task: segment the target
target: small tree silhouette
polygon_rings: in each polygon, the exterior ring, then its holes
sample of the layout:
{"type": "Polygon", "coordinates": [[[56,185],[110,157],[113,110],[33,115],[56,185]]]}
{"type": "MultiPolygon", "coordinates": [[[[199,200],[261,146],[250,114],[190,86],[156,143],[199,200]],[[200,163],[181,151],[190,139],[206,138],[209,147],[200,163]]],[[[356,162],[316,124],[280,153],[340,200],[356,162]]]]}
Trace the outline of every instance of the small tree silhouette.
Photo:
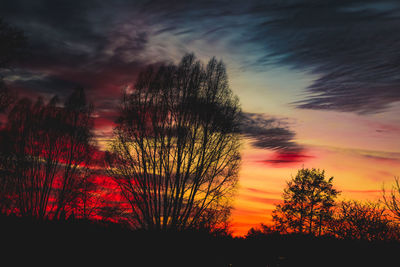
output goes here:
{"type": "Polygon", "coordinates": [[[326,180],[324,171],[316,169],[309,169],[301,168],[298,172],[295,178],[288,182],[283,194],[284,202],[276,206],[276,208],[273,212],[273,217],[274,227],[282,232],[306,233],[321,235],[326,222],[331,217],[335,199],[339,193],[332,185],[333,177],[326,180]]]}

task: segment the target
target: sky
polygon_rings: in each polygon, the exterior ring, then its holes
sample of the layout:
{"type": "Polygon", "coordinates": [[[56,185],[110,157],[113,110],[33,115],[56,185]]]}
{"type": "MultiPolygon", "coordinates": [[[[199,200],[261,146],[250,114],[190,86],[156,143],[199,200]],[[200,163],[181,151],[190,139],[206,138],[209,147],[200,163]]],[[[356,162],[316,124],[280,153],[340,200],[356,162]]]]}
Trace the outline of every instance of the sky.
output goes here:
{"type": "Polygon", "coordinates": [[[2,0],[0,4],[0,16],[6,22],[23,30],[28,38],[30,53],[28,57],[3,73],[7,84],[22,96],[65,97],[77,86],[83,86],[95,107],[95,131],[100,144],[104,146],[112,131],[113,121],[117,117],[116,109],[123,87],[133,83],[138,73],[147,66],[178,62],[185,53],[194,53],[204,63],[214,56],[226,64],[230,87],[240,100],[243,112],[243,143],[239,188],[232,215],[232,228],[236,234],[245,234],[250,227],[271,222],[271,211],[280,200],[285,185],[302,167],[324,169],[329,177],[334,175],[334,186],[342,191],[339,199],[376,200],[382,196],[382,187],[389,189],[400,172],[400,34],[400,1],[341,0],[199,1],[100,1],[2,0]]]}

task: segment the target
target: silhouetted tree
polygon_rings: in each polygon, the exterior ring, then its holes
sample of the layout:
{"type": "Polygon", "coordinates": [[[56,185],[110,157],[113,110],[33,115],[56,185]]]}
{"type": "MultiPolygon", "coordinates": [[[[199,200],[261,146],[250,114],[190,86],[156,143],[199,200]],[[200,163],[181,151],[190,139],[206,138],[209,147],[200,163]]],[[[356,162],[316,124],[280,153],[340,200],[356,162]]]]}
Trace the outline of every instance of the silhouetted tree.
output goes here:
{"type": "Polygon", "coordinates": [[[309,169],[301,168],[298,172],[295,178],[288,182],[283,194],[284,202],[276,206],[276,208],[273,212],[273,219],[276,228],[283,232],[288,232],[316,234],[321,235],[325,223],[331,217],[335,199],[339,193],[332,185],[333,177],[325,180],[325,172],[317,169],[309,169]]]}
{"type": "Polygon", "coordinates": [[[68,204],[72,209],[72,211],[78,218],[89,219],[95,218],[98,214],[98,210],[101,206],[101,200],[98,196],[99,185],[96,182],[95,177],[91,173],[89,169],[86,174],[75,184],[75,188],[72,189],[71,192],[77,194],[72,196],[73,202],[69,202],[68,204]]]}
{"type": "Polygon", "coordinates": [[[10,92],[6,86],[3,80],[2,72],[5,68],[9,68],[12,62],[19,58],[23,54],[26,47],[26,39],[22,31],[10,26],[6,23],[0,18],[0,112],[4,112],[5,110],[11,103],[15,99],[15,95],[10,92]]]}
{"type": "Polygon", "coordinates": [[[392,188],[389,196],[386,195],[386,192],[384,188],[383,191],[383,200],[385,205],[389,210],[394,218],[398,221],[400,222],[400,185],[399,178],[395,176],[395,183],[392,188]]]}
{"type": "Polygon", "coordinates": [[[3,173],[0,186],[7,189],[2,190],[2,198],[9,200],[10,207],[4,207],[15,211],[21,215],[39,218],[52,217],[65,217],[72,209],[71,205],[78,196],[78,186],[87,170],[90,158],[92,145],[91,122],[91,108],[87,106],[83,91],[77,88],[62,107],[58,105],[58,100],[55,96],[46,105],[40,97],[34,104],[28,99],[22,99],[18,101],[9,113],[7,123],[3,132],[1,166],[3,173]]]}
{"type": "Polygon", "coordinates": [[[108,159],[110,175],[117,181],[126,200],[130,203],[133,222],[137,227],[149,229],[177,229],[203,227],[203,226],[214,227],[226,221],[229,215],[231,197],[237,182],[237,174],[240,160],[238,131],[240,110],[237,98],[233,96],[229,87],[224,64],[212,58],[205,67],[191,55],[185,55],[179,65],[162,66],[156,70],[149,68],[140,74],[134,88],[124,93],[111,152],[108,159]]]}
{"type": "Polygon", "coordinates": [[[14,182],[12,178],[12,171],[10,163],[13,163],[13,156],[11,153],[11,146],[9,138],[10,137],[8,133],[5,129],[1,129],[0,132],[0,210],[1,214],[5,214],[12,213],[14,206],[13,207],[15,197],[14,193],[14,182]]]}
{"type": "Polygon", "coordinates": [[[47,215],[50,196],[53,186],[58,167],[61,166],[61,140],[63,135],[59,117],[58,108],[56,107],[57,99],[53,98],[46,106],[40,98],[34,105],[27,99],[21,99],[12,109],[8,117],[7,127],[8,141],[5,145],[8,145],[8,153],[11,157],[5,166],[9,171],[9,180],[13,182],[15,188],[12,192],[14,193],[16,208],[21,215],[42,218],[47,215]]]}
{"type": "Polygon", "coordinates": [[[363,203],[355,201],[342,201],[336,210],[330,224],[330,232],[337,237],[345,239],[359,239],[372,241],[373,240],[382,240],[397,239],[399,236],[399,229],[398,225],[392,223],[385,213],[385,208],[378,203],[368,202],[363,203]]]}
{"type": "MultiPolygon", "coordinates": [[[[62,110],[64,114],[62,120],[64,124],[63,141],[64,145],[62,153],[63,168],[61,180],[60,188],[57,192],[57,209],[55,215],[57,217],[62,213],[66,213],[68,208],[69,203],[73,203],[77,196],[77,191],[81,197],[83,192],[87,192],[90,174],[89,166],[90,164],[94,146],[93,135],[92,133],[93,125],[92,113],[93,109],[91,105],[87,103],[85,94],[83,89],[79,88],[74,91],[66,101],[62,110]]],[[[91,187],[92,191],[94,186],[92,183],[91,187]]]]}

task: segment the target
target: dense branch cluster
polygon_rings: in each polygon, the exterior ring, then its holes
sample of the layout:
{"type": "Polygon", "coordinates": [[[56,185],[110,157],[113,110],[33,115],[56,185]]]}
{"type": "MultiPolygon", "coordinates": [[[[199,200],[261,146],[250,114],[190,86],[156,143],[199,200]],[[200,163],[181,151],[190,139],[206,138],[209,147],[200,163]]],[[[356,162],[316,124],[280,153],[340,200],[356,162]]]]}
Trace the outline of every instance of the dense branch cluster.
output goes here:
{"type": "Polygon", "coordinates": [[[25,98],[18,101],[9,113],[7,122],[2,132],[1,139],[0,167],[2,175],[0,182],[1,209],[5,212],[14,212],[21,215],[39,218],[54,217],[58,218],[72,212],[76,207],[77,202],[81,199],[81,192],[89,172],[88,168],[93,147],[93,136],[91,132],[92,118],[91,119],[92,108],[87,103],[82,89],[78,89],[67,99],[64,106],[60,106],[56,97],[52,98],[46,105],[40,97],[35,103],[25,98]]]}
{"type": "Polygon", "coordinates": [[[131,215],[134,223],[145,228],[154,229],[203,227],[210,224],[215,225],[225,222],[229,213],[231,196],[237,182],[237,173],[240,159],[239,150],[239,136],[238,132],[240,110],[237,99],[233,96],[228,86],[225,68],[222,62],[211,59],[205,67],[191,55],[186,55],[178,65],[163,66],[156,70],[150,68],[140,74],[135,86],[131,92],[126,91],[123,98],[120,115],[109,160],[109,172],[119,184],[122,192],[131,205],[131,215]]]}
{"type": "Polygon", "coordinates": [[[283,204],[278,204],[273,214],[273,219],[277,226],[288,232],[297,232],[301,233],[306,232],[310,234],[319,234],[323,231],[325,219],[330,218],[335,199],[339,193],[333,186],[333,176],[326,181],[324,172],[316,169],[303,169],[299,170],[295,178],[288,182],[287,188],[285,188],[283,196],[284,201],[283,204]]]}

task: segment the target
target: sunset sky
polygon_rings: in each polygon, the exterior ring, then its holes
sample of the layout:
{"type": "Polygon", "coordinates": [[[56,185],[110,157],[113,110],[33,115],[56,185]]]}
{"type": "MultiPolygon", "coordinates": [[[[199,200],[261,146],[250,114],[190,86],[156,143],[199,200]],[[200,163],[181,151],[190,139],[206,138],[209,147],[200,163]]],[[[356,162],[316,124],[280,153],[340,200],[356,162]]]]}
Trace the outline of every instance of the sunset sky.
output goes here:
{"type": "Polygon", "coordinates": [[[2,0],[0,4],[0,16],[6,22],[23,30],[28,38],[31,53],[12,69],[3,73],[10,88],[17,90],[20,96],[35,97],[39,95],[49,97],[55,94],[65,98],[76,86],[84,87],[96,110],[95,132],[103,150],[111,133],[122,88],[134,82],[137,74],[149,64],[177,63],[185,53],[192,52],[205,63],[214,56],[226,63],[231,90],[240,98],[243,111],[250,116],[262,118],[257,125],[250,125],[244,130],[246,138],[243,143],[239,188],[232,217],[234,234],[245,234],[250,227],[270,222],[274,203],[279,203],[285,183],[302,167],[324,169],[329,177],[334,175],[334,184],[342,193],[339,199],[376,200],[382,196],[382,187],[390,188],[395,176],[400,176],[400,24],[400,1],[341,0],[201,1],[86,1],[2,0]]]}

